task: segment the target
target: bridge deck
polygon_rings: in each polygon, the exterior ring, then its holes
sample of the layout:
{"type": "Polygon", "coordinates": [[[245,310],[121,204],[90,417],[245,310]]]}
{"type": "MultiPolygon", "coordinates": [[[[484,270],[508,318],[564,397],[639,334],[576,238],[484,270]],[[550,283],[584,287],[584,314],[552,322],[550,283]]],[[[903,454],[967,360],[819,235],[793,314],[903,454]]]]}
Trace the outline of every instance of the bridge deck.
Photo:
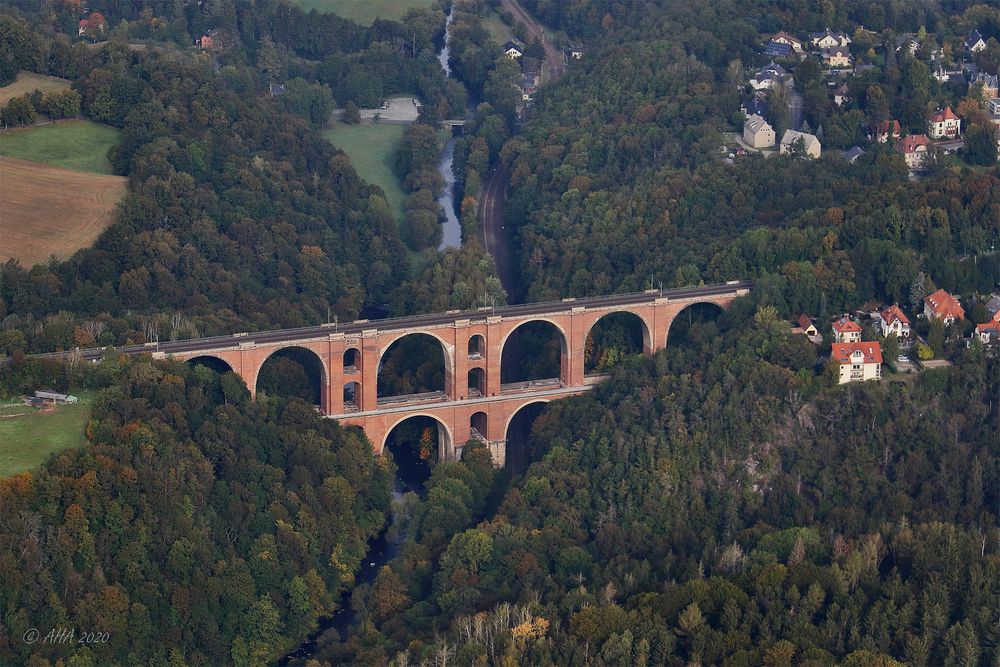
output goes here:
{"type": "MultiPolygon", "coordinates": [[[[258,345],[323,338],[335,333],[357,335],[369,330],[391,331],[443,325],[462,320],[482,321],[492,317],[510,318],[564,312],[577,308],[605,308],[655,302],[659,300],[686,300],[723,295],[752,288],[752,283],[747,281],[733,281],[729,283],[706,286],[647,291],[617,295],[571,298],[555,301],[451,311],[432,314],[358,321],[342,324],[324,324],[290,329],[243,332],[228,335],[122,347],[117,350],[127,354],[152,353],[171,354],[213,350],[252,344],[258,345]]],[[[99,359],[107,348],[91,348],[78,351],[83,360],[99,359]]],[[[35,355],[41,357],[59,357],[67,355],[71,352],[55,352],[35,355]]]]}

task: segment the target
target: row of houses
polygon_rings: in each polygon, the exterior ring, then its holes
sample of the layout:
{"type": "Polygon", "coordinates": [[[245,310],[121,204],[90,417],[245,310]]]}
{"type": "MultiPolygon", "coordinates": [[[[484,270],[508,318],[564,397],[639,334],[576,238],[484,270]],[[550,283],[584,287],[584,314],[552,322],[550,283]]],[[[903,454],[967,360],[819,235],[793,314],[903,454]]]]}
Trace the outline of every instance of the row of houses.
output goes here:
{"type": "MultiPolygon", "coordinates": [[[[881,378],[882,348],[878,341],[862,341],[862,326],[848,315],[843,315],[832,322],[830,326],[833,338],[831,357],[834,363],[838,365],[838,380],[840,384],[881,378]]],[[[939,289],[923,298],[923,316],[929,320],[940,320],[947,326],[965,319],[965,311],[957,298],[943,289],[939,289]]],[[[903,347],[908,347],[912,339],[910,320],[897,303],[872,313],[872,320],[883,339],[893,334],[903,347]]],[[[1000,342],[1000,296],[994,296],[986,305],[989,320],[976,326],[973,336],[986,343],[1000,342]]],[[[797,320],[798,327],[794,331],[801,333],[817,344],[823,339],[812,319],[803,313],[797,320]]]]}
{"type": "MultiPolygon", "coordinates": [[[[761,115],[753,114],[745,120],[743,131],[743,140],[747,147],[761,149],[773,147],[776,142],[776,135],[772,126],[761,115]]],[[[792,154],[800,147],[808,157],[820,158],[822,148],[821,143],[815,135],[789,129],[783,134],[779,147],[779,154],[792,154]]]]}

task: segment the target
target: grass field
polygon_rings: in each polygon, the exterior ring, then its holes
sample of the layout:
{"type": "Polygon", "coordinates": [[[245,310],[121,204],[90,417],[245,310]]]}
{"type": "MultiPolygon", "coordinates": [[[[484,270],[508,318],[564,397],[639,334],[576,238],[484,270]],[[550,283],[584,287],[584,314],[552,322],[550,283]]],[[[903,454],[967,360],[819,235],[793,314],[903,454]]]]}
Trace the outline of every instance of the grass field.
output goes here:
{"type": "Polygon", "coordinates": [[[496,11],[492,10],[481,20],[482,24],[488,31],[493,40],[502,45],[508,41],[516,41],[512,28],[504,22],[496,11]]]}
{"type": "Polygon", "coordinates": [[[401,183],[393,171],[392,167],[395,153],[405,129],[405,125],[399,125],[364,123],[355,125],[347,125],[337,122],[329,129],[322,133],[332,144],[344,152],[350,159],[355,169],[363,179],[382,188],[397,223],[402,221],[405,194],[401,183]]]}
{"type": "Polygon", "coordinates": [[[35,162],[0,156],[0,180],[3,204],[0,208],[0,263],[15,257],[26,267],[48,260],[52,254],[63,260],[79,249],[90,246],[111,222],[115,205],[125,192],[128,180],[122,177],[72,171],[35,162]]]}
{"type": "Polygon", "coordinates": [[[121,132],[113,127],[79,119],[0,132],[0,155],[39,162],[66,169],[101,174],[112,174],[112,166],[107,157],[108,149],[120,140],[121,132]]]}
{"type": "Polygon", "coordinates": [[[402,17],[410,8],[425,8],[433,6],[433,0],[294,0],[298,5],[307,11],[315,9],[319,12],[332,12],[362,25],[371,25],[376,18],[390,19],[394,20],[402,17]]]}
{"type": "Polygon", "coordinates": [[[0,415],[24,412],[29,413],[20,416],[0,418],[0,478],[34,468],[46,460],[51,453],[83,444],[85,440],[85,425],[91,411],[94,397],[91,392],[76,392],[80,400],[78,404],[56,406],[50,410],[38,410],[21,405],[9,404],[0,405],[0,415]]]}
{"type": "Polygon", "coordinates": [[[43,92],[62,89],[70,87],[70,81],[55,77],[42,75],[25,71],[21,71],[14,82],[0,89],[0,106],[4,105],[11,99],[33,91],[37,89],[43,92]]]}

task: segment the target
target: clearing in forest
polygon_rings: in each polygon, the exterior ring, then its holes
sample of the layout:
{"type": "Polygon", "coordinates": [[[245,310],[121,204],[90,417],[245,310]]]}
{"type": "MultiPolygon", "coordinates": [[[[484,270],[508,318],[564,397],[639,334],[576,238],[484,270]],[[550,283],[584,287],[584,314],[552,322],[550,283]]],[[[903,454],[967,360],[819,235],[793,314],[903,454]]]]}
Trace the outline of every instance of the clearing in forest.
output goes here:
{"type": "Polygon", "coordinates": [[[0,133],[0,156],[10,157],[39,162],[66,169],[103,174],[113,174],[113,169],[107,155],[109,149],[120,140],[121,132],[116,128],[82,119],[74,119],[10,130],[0,133]]]}
{"type": "Polygon", "coordinates": [[[347,155],[359,176],[366,181],[382,188],[398,226],[402,221],[405,195],[401,181],[397,177],[393,169],[395,154],[406,126],[397,124],[363,123],[352,125],[335,122],[330,129],[324,131],[323,136],[335,146],[347,155]]]}
{"type": "Polygon", "coordinates": [[[81,248],[89,247],[110,224],[116,203],[126,191],[127,179],[123,177],[73,171],[30,161],[0,156],[0,178],[3,204],[0,208],[0,263],[15,257],[25,268],[46,261],[53,255],[60,259],[65,259],[81,248]]]}
{"type": "Polygon", "coordinates": [[[85,443],[85,424],[90,415],[94,397],[92,392],[72,392],[80,398],[79,403],[35,408],[14,402],[0,403],[0,477],[5,477],[35,468],[46,460],[52,453],[71,447],[79,446],[85,443]]]}
{"type": "Polygon", "coordinates": [[[362,25],[371,25],[376,18],[395,20],[402,18],[411,8],[429,8],[434,4],[433,0],[295,0],[295,2],[307,12],[315,8],[319,12],[331,12],[362,25]]]}
{"type": "Polygon", "coordinates": [[[0,106],[5,105],[9,100],[31,92],[37,89],[44,93],[49,91],[65,89],[70,87],[70,81],[56,77],[43,75],[25,71],[20,71],[14,82],[6,86],[0,88],[0,106]]]}

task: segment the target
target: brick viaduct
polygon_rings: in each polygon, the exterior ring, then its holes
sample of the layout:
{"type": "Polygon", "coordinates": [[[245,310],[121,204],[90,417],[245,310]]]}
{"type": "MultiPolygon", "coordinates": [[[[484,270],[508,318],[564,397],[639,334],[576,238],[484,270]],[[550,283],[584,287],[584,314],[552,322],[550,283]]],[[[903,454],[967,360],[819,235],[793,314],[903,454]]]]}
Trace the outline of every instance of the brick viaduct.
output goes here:
{"type": "MultiPolygon", "coordinates": [[[[326,417],[362,427],[380,454],[392,429],[411,416],[429,416],[439,423],[439,458],[460,457],[461,447],[472,437],[488,442],[497,464],[503,465],[508,426],[518,411],[527,406],[589,391],[602,377],[585,375],[584,352],[589,331],[602,318],[616,312],[633,313],[642,323],[644,352],[650,355],[665,346],[672,322],[683,309],[698,303],[711,303],[723,308],[750,291],[751,283],[731,282],[727,284],[499,307],[373,321],[361,320],[344,325],[328,325],[127,347],[124,352],[152,352],[154,356],[191,360],[209,357],[223,362],[244,380],[252,396],[256,395],[258,375],[267,358],[282,349],[301,348],[317,356],[322,369],[320,409],[326,417]],[[445,386],[442,392],[381,398],[377,394],[378,375],[383,355],[394,342],[414,334],[428,335],[439,341],[445,360],[445,386]],[[546,380],[501,385],[501,361],[505,344],[518,326],[537,321],[548,322],[561,336],[560,377],[546,380]]],[[[84,358],[97,358],[102,350],[82,351],[84,358]]]]}

